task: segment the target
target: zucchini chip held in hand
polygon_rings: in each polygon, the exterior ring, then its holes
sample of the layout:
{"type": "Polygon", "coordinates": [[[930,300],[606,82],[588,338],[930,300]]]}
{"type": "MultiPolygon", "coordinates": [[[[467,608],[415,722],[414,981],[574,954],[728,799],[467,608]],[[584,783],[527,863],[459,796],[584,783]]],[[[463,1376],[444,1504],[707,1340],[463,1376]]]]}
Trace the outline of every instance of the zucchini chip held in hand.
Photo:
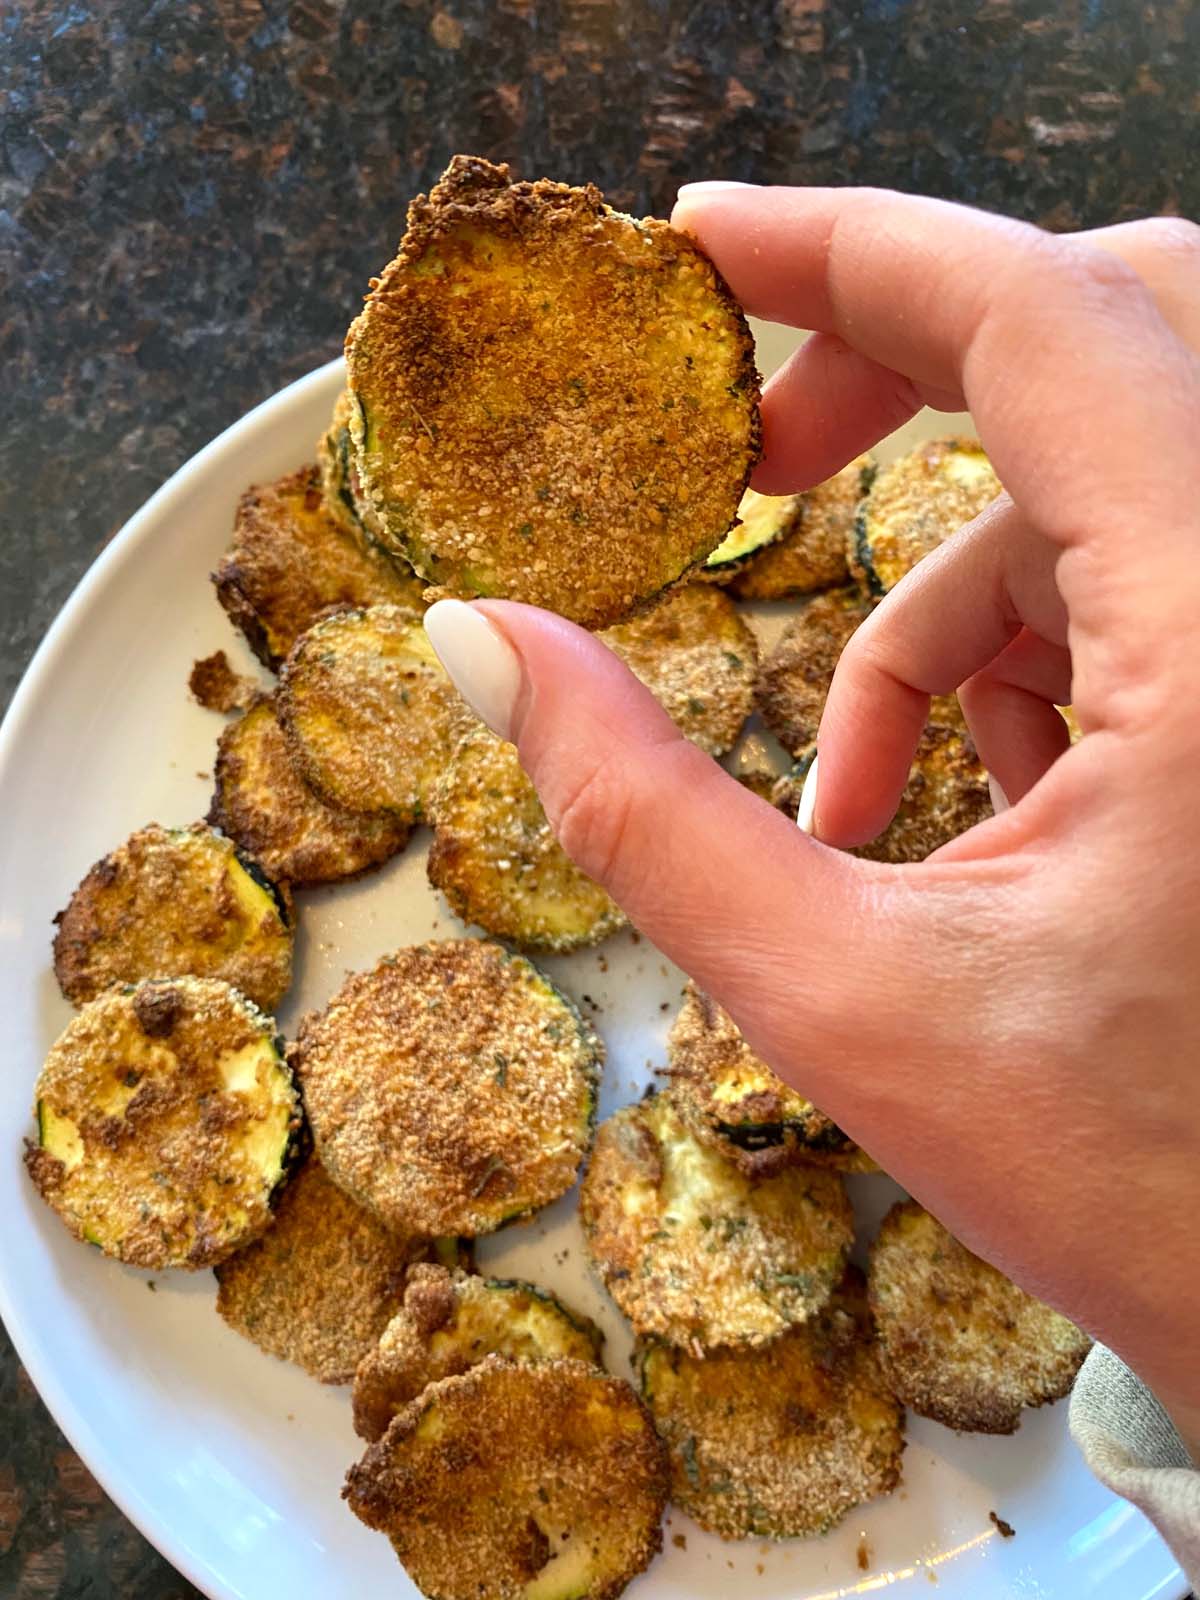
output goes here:
{"type": "Polygon", "coordinates": [[[232,842],[201,823],[180,829],[148,824],[90,870],[57,920],[53,966],[64,995],[77,1006],[94,998],[112,984],[152,977],[209,976],[227,981],[265,1010],[273,1011],[291,983],[295,913],[286,884],[273,884],[254,861],[239,855],[232,842]]]}
{"type": "Polygon", "coordinates": [[[236,515],[233,540],[212,577],[220,603],[262,663],[277,668],[296,640],[330,607],[394,604],[420,611],[424,586],[409,569],[382,550],[365,548],[329,515],[317,469],[311,466],[271,484],[251,488],[242,497],[236,515]]]}
{"type": "Polygon", "coordinates": [[[422,818],[458,737],[476,721],[452,685],[429,642],[419,615],[399,606],[375,606],[363,611],[344,611],[323,620],[302,636],[283,667],[276,709],[294,760],[307,783],[332,806],[357,813],[384,814],[404,823],[422,818]]]}
{"type": "Polygon", "coordinates": [[[390,815],[361,815],[327,806],[301,778],[277,719],[274,698],[262,697],[223,732],[218,742],[214,775],[215,791],[207,819],[262,865],[272,878],[298,886],[329,883],[355,876],[385,861],[403,849],[411,833],[411,824],[390,815]]]}
{"type": "Polygon", "coordinates": [[[870,1255],[869,1293],[886,1374],[898,1398],[916,1412],[957,1430],[1004,1434],[1016,1431],[1022,1409],[1055,1401],[1068,1393],[1092,1342],[1075,1324],[1016,1286],[999,1271],[970,1252],[916,1202],[896,1204],[883,1221],[870,1255]]]}
{"type": "Polygon", "coordinates": [[[304,1018],[293,1054],[318,1152],[333,1180],[391,1227],[414,1233],[475,1236],[555,1200],[572,1186],[591,1140],[602,1043],[574,1007],[528,962],[491,943],[463,940],[407,948],[381,960],[373,971],[350,977],[322,1012],[304,1018]]]}
{"type": "Polygon", "coordinates": [[[273,1021],[223,981],[180,978],[111,989],[80,1011],[53,1046],[36,1083],[37,1142],[28,1141],[25,1162],[36,1187],[74,1235],[127,1264],[146,1269],[211,1267],[259,1235],[272,1220],[272,1200],[296,1154],[301,1115],[291,1073],[283,1058],[273,1021]]]}
{"type": "Polygon", "coordinates": [[[524,949],[562,952],[597,943],[625,924],[625,918],[608,893],[576,867],[556,840],[533,785],[522,767],[515,747],[479,725],[461,739],[432,798],[434,834],[427,860],[428,881],[443,893],[456,916],[524,949]]]}
{"type": "Polygon", "coordinates": [[[717,1346],[766,1343],[819,1310],[840,1278],[853,1237],[852,1212],[840,1174],[817,1168],[791,1168],[769,1178],[753,1180],[687,1131],[667,1095],[659,1094],[621,1109],[600,1127],[581,1193],[580,1214],[588,1253],[614,1300],[639,1334],[656,1336],[699,1353],[717,1346]]]}
{"type": "Polygon", "coordinates": [[[467,1371],[492,1354],[523,1361],[571,1359],[599,1366],[602,1335],[591,1321],[568,1311],[555,1296],[528,1283],[451,1272],[437,1265],[417,1265],[409,1273],[402,1306],[388,1324],[377,1346],[364,1356],[355,1376],[353,1395],[354,1429],[370,1442],[382,1437],[393,1417],[430,1384],[467,1371]]]}
{"type": "Polygon", "coordinates": [[[355,458],[365,498],[386,541],[443,595],[504,597],[546,606],[594,629],[620,620],[703,561],[728,532],[759,449],[758,381],[750,329],[720,276],[691,239],[658,220],[637,221],[608,207],[597,189],[550,182],[510,182],[508,167],[457,155],[430,195],[413,201],[399,255],[386,267],[348,333],[346,346],[355,458]]]}
{"type": "Polygon", "coordinates": [[[312,1155],[288,1182],[280,1197],[272,1228],[217,1267],[217,1310],[227,1323],[269,1354],[297,1364],[321,1382],[347,1384],[400,1305],[408,1266],[428,1256],[428,1240],[389,1230],[335,1186],[312,1155]]]}
{"type": "Polygon", "coordinates": [[[895,1488],[900,1478],[904,1416],[885,1379],[873,1339],[861,1272],[851,1266],[831,1301],[809,1321],[762,1348],[714,1352],[700,1359],[660,1342],[642,1342],[635,1356],[642,1392],[671,1456],[671,1500],[704,1528],[727,1539],[782,1539],[822,1535],[858,1506],[895,1488]]]}
{"type": "Polygon", "coordinates": [[[433,1383],[399,1415],[348,1474],[344,1493],[352,1510],[368,1526],[388,1535],[399,1559],[423,1595],[450,1600],[614,1600],[661,1549],[661,1521],[667,1493],[666,1455],[645,1407],[627,1383],[580,1362],[516,1363],[492,1355],[468,1373],[433,1383]]]}
{"type": "Polygon", "coordinates": [[[816,1164],[847,1172],[875,1170],[875,1164],[836,1124],[797,1091],[784,1084],[750,1049],[729,1014],[690,981],[669,1038],[670,1099],[689,1131],[751,1177],[769,1177],[791,1165],[816,1164]]]}

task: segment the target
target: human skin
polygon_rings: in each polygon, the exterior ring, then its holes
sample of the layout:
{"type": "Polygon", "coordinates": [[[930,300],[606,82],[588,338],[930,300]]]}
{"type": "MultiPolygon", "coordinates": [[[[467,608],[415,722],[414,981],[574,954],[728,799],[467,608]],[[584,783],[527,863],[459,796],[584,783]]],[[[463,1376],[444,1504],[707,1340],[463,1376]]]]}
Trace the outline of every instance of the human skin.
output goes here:
{"type": "Polygon", "coordinates": [[[681,193],[672,221],[697,237],[751,315],[816,330],[763,395],[765,453],[753,485],[774,494],[815,484],[926,405],[971,412],[1007,493],[902,581],[858,632],[840,662],[824,713],[810,838],[683,740],[649,694],[596,639],[551,614],[500,601],[435,606],[426,623],[453,677],[500,734],[514,739],[564,847],[648,936],[731,1012],[756,1052],[805,1091],[964,1242],[1117,1351],[1157,1393],[1200,1460],[1200,1257],[1195,1220],[1200,1213],[1200,630],[1200,230],[1172,218],[1064,238],[945,203],[880,192],[697,185],[681,193]],[[983,759],[1011,805],[916,866],[878,865],[841,852],[881,831],[896,806],[931,695],[958,690],[983,759]],[[1072,702],[1085,736],[1071,749],[1054,704],[1072,702]]]}

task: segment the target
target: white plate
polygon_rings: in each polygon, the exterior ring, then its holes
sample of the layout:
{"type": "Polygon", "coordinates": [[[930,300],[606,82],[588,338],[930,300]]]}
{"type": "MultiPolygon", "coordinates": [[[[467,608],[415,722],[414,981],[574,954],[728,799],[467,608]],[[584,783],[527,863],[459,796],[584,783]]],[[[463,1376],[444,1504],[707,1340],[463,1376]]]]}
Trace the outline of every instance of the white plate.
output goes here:
{"type": "MultiPolygon", "coordinates": [[[[345,1391],[324,1389],[240,1339],[216,1317],[212,1275],[150,1275],[122,1268],[73,1241],[27,1182],[19,1159],[35,1076],[48,1045],[70,1016],[49,967],[51,919],[91,863],[143,822],[185,823],[207,810],[213,746],[222,722],[190,701],[185,686],[191,661],[221,645],[242,661],[208,584],[242,487],[300,467],[325,424],[342,376],[337,362],[298,382],[251,413],[191,461],[133,519],[86,575],[40,649],[0,730],[0,1009],[7,1039],[0,1093],[0,1311],[27,1369],[62,1428],[109,1493],[155,1545],[206,1594],[226,1600],[331,1600],[371,1593],[415,1596],[385,1540],[362,1527],[338,1499],[345,1467],[359,1455],[345,1391]]],[[[856,1514],[821,1542],[724,1545],[672,1512],[663,1557],[631,1589],[637,1600],[720,1600],[745,1588],[759,1600],[814,1600],[890,1589],[901,1595],[1038,1600],[1176,1600],[1187,1588],[1173,1560],[1143,1518],[1094,1482],[1069,1441],[1064,1405],[1029,1415],[1013,1440],[961,1437],[914,1418],[899,1493],[856,1514]],[[1017,1530],[1003,1541],[988,1518],[993,1508],[1017,1530]]],[[[280,1017],[284,1027],[392,946],[460,931],[425,882],[422,834],[399,860],[357,883],[303,894],[296,984],[280,1017]]],[[[602,1114],[637,1095],[657,1062],[682,978],[649,946],[622,935],[598,950],[545,963],[571,994],[592,996],[609,1053],[602,1114]]],[[[624,1372],[628,1340],[599,1287],[586,1276],[571,1197],[529,1224],[482,1244],[480,1262],[538,1279],[605,1324],[616,1369],[624,1372]]],[[[855,1180],[856,1200],[873,1221],[895,1194],[885,1178],[855,1180]]],[[[784,346],[776,329],[761,350],[764,367],[784,346]]],[[[944,430],[947,419],[928,418],[919,430],[944,430]]]]}

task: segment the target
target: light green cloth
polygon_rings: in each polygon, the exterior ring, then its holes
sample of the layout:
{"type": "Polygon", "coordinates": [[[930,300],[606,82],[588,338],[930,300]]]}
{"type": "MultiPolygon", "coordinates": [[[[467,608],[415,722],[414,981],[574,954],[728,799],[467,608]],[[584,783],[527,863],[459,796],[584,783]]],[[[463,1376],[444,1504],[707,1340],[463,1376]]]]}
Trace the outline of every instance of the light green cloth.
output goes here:
{"type": "Polygon", "coordinates": [[[1194,1588],[1200,1591],[1200,1464],[1193,1461],[1171,1421],[1155,1397],[1117,1356],[1103,1346],[1095,1345],[1076,1379],[1070,1406],[1070,1429],[1093,1473],[1112,1490],[1138,1507],[1152,1522],[1172,1550],[1194,1588]]]}

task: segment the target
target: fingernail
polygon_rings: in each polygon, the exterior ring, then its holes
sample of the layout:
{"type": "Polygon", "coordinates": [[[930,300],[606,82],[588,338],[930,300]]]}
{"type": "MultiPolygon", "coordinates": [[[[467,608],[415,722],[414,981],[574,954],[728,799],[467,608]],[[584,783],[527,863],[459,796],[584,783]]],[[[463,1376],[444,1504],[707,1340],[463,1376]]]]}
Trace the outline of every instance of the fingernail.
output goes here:
{"type": "Polygon", "coordinates": [[[998,815],[1010,808],[1010,802],[995,777],[989,774],[988,779],[988,785],[994,813],[998,815]]]}
{"type": "Polygon", "coordinates": [[[520,660],[511,644],[483,614],[462,601],[449,599],[436,602],[424,615],[425,633],[455,686],[474,712],[501,738],[508,740],[523,676],[520,660]]]}
{"type": "Polygon", "coordinates": [[[798,807],[796,819],[797,826],[808,835],[815,837],[814,821],[817,792],[818,757],[814,755],[813,759],[805,778],[798,807]]]}
{"type": "Polygon", "coordinates": [[[677,199],[695,197],[721,191],[757,187],[748,183],[731,180],[703,180],[682,185],[677,192],[677,199]]]}

